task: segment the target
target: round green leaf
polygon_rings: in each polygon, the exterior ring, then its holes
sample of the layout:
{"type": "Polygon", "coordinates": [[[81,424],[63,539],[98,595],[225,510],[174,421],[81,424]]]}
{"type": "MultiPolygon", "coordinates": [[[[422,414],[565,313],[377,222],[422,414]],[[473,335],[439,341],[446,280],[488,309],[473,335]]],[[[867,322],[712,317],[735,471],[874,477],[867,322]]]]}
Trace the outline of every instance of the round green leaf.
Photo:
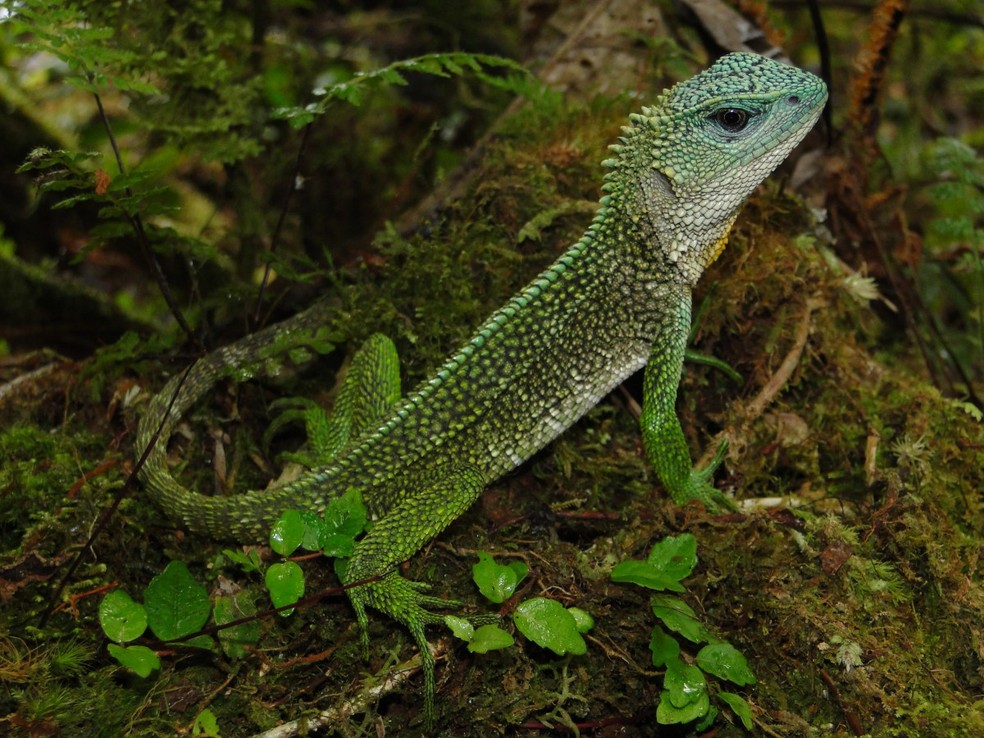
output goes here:
{"type": "Polygon", "coordinates": [[[464,618],[451,615],[444,615],[444,621],[455,637],[468,642],[472,641],[475,631],[474,626],[464,618]]]}
{"type": "Polygon", "coordinates": [[[706,693],[693,702],[679,708],[673,705],[667,692],[663,690],[656,714],[657,722],[664,725],[688,723],[705,715],[710,707],[709,698],[706,693]]]}
{"type": "Polygon", "coordinates": [[[498,564],[488,552],[480,551],[478,555],[479,562],[472,566],[473,579],[483,595],[493,603],[500,604],[510,598],[514,593],[518,585],[528,575],[528,567],[520,562],[514,562],[508,565],[498,564]]]}
{"type": "Polygon", "coordinates": [[[321,517],[313,512],[307,511],[301,511],[300,514],[305,526],[304,534],[300,546],[308,551],[317,551],[320,549],[319,540],[321,521],[321,517]]]}
{"type": "Polygon", "coordinates": [[[123,643],[134,640],[143,634],[147,626],[147,616],[145,608],[135,601],[123,590],[114,590],[105,596],[100,603],[98,614],[100,624],[107,637],[119,643],[123,643]]]}
{"type": "Polygon", "coordinates": [[[577,629],[579,633],[586,633],[594,627],[595,621],[593,617],[586,611],[580,608],[572,607],[566,609],[574,618],[577,629]]]}
{"type": "Polygon", "coordinates": [[[707,697],[707,683],[703,672],[697,667],[691,664],[685,664],[678,659],[668,663],[664,683],[664,689],[674,707],[681,708],[707,697]]]}
{"type": "Polygon", "coordinates": [[[145,646],[135,646],[125,647],[112,643],[108,647],[108,651],[119,663],[139,676],[145,678],[153,671],[160,668],[160,660],[155,652],[145,646]]]}
{"type": "Polygon", "coordinates": [[[523,561],[513,561],[508,564],[508,568],[512,569],[516,576],[516,582],[517,586],[528,576],[529,568],[523,561]]]}
{"type": "MultiPolygon", "coordinates": [[[[299,565],[290,561],[271,565],[267,570],[265,577],[265,583],[270,593],[271,599],[275,606],[280,607],[295,603],[303,596],[305,589],[305,581],[303,572],[299,565]]],[[[292,613],[293,609],[281,611],[281,616],[287,616],[292,613]]]]}
{"type": "Polygon", "coordinates": [[[647,558],[647,562],[677,581],[684,578],[690,574],[697,562],[696,551],[696,539],[692,534],[686,533],[679,536],[668,536],[654,545],[647,558]]]}
{"type": "Polygon", "coordinates": [[[358,491],[353,489],[330,501],[319,524],[319,546],[327,557],[347,557],[352,554],[355,544],[355,539],[366,527],[368,517],[366,508],[358,491]]]}
{"type": "Polygon", "coordinates": [[[664,686],[657,711],[657,721],[662,724],[687,723],[706,715],[710,707],[706,680],[700,669],[692,665],[685,664],[677,658],[667,664],[664,686]]]}
{"type": "Polygon", "coordinates": [[[355,548],[355,540],[353,536],[344,534],[327,534],[322,531],[318,541],[318,546],[326,557],[347,558],[351,556],[355,548]]]}
{"type": "Polygon", "coordinates": [[[324,513],[322,520],[322,532],[344,534],[354,537],[362,533],[365,528],[368,518],[367,510],[357,489],[350,489],[344,494],[330,501],[324,513]]]}
{"type": "MultiPolygon", "coordinates": [[[[247,654],[247,646],[253,646],[259,641],[260,633],[260,625],[256,620],[223,629],[218,631],[218,637],[223,650],[230,658],[244,658],[247,654]]],[[[244,617],[255,615],[256,607],[251,597],[244,590],[232,595],[219,595],[214,602],[213,619],[217,625],[222,625],[244,617]]]]}
{"type": "Polygon", "coordinates": [[[207,621],[211,608],[205,586],[194,579],[183,562],[171,561],[163,572],[152,579],[144,593],[144,603],[150,628],[158,638],[165,641],[182,637],[201,629],[207,621]]]}
{"type": "Polygon", "coordinates": [[[756,679],[748,666],[747,661],[743,655],[729,643],[716,643],[702,647],[696,657],[697,663],[704,671],[742,686],[755,683],[756,679]]]}
{"type": "Polygon", "coordinates": [[[526,600],[517,607],[513,614],[514,623],[523,635],[542,647],[547,648],[559,655],[571,654],[578,655],[586,653],[586,644],[578,631],[574,617],[557,601],[539,597],[526,600]]]}
{"type": "Polygon", "coordinates": [[[500,650],[512,646],[514,642],[513,638],[509,633],[495,625],[489,624],[482,626],[475,630],[474,635],[468,647],[469,651],[475,653],[486,653],[493,650],[500,650]]]}
{"type": "Polygon", "coordinates": [[[284,512],[271,528],[269,539],[271,548],[278,554],[282,556],[290,556],[301,544],[305,537],[306,525],[300,511],[292,509],[284,512]]]}
{"type": "Polygon", "coordinates": [[[620,583],[631,583],[658,591],[665,590],[682,592],[686,589],[673,577],[655,567],[647,561],[628,560],[618,563],[612,570],[611,575],[612,581],[620,583]]]}

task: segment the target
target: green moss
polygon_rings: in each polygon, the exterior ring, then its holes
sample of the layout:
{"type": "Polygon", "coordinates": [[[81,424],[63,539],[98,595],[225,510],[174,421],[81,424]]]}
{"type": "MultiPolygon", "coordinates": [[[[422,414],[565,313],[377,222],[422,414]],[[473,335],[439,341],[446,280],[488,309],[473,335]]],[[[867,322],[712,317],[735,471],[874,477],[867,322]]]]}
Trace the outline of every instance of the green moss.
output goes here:
{"type": "Polygon", "coordinates": [[[69,492],[80,478],[84,467],[91,467],[97,463],[102,442],[99,437],[83,432],[73,434],[65,431],[49,431],[35,426],[19,424],[0,431],[0,490],[6,490],[0,497],[0,550],[9,551],[17,547],[28,530],[45,521],[60,529],[56,512],[69,503],[69,492]]]}

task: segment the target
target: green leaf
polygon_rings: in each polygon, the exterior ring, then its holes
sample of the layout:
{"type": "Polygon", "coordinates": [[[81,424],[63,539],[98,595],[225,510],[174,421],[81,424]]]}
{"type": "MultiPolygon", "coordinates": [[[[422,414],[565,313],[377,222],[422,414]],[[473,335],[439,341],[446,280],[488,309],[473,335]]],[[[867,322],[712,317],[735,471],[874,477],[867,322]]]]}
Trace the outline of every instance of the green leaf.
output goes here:
{"type": "Polygon", "coordinates": [[[98,613],[99,621],[103,631],[111,640],[122,643],[136,639],[144,633],[147,627],[147,616],[145,608],[135,601],[123,590],[114,590],[105,596],[100,603],[98,613]]]}
{"type": "Polygon", "coordinates": [[[613,567],[611,575],[612,581],[619,583],[630,583],[656,590],[667,590],[681,592],[686,591],[678,580],[660,571],[649,562],[637,560],[626,560],[613,567]]]}
{"type": "Polygon", "coordinates": [[[696,643],[716,640],[708,630],[697,620],[694,611],[684,602],[678,598],[667,595],[652,595],[651,604],[653,612],[664,624],[667,628],[696,643]]]}
{"type": "MultiPolygon", "coordinates": [[[[243,658],[248,654],[247,646],[253,646],[259,641],[260,633],[260,623],[256,620],[220,630],[218,634],[219,642],[225,654],[231,658],[243,658]]],[[[213,618],[216,625],[222,625],[244,617],[255,615],[257,610],[252,598],[243,590],[233,595],[221,595],[217,597],[214,604],[213,618]]]]}
{"type": "Polygon", "coordinates": [[[166,641],[182,637],[201,629],[207,620],[211,609],[205,586],[194,579],[183,562],[171,561],[163,572],[152,579],[144,593],[144,603],[150,628],[160,640],[166,641]]]}
{"type": "Polygon", "coordinates": [[[662,724],[686,723],[704,716],[710,708],[706,679],[700,669],[695,666],[685,664],[678,659],[668,663],[659,705],[657,709],[657,721],[662,724]]]}
{"type": "Polygon", "coordinates": [[[750,669],[744,656],[729,643],[712,643],[700,649],[696,657],[697,663],[704,671],[742,686],[755,683],[756,679],[750,669]]]}
{"type": "MultiPolygon", "coordinates": [[[[265,577],[265,582],[275,608],[295,603],[303,596],[305,589],[305,580],[303,572],[299,565],[294,562],[286,561],[287,562],[273,564],[267,570],[265,577]]],[[[279,613],[285,617],[293,613],[293,609],[288,609],[279,613]]]]}
{"type": "Polygon", "coordinates": [[[559,602],[540,597],[522,601],[513,613],[513,620],[520,632],[535,643],[560,655],[570,654],[581,655],[587,652],[586,644],[578,631],[575,619],[559,602]]]}
{"type": "Polygon", "coordinates": [[[663,666],[679,658],[680,651],[680,647],[678,642],[658,625],[654,626],[651,636],[650,646],[652,662],[655,667],[663,666]]]}
{"type": "Polygon", "coordinates": [[[656,590],[685,591],[679,581],[689,575],[696,564],[696,538],[689,533],[678,536],[670,536],[656,543],[651,550],[646,561],[631,560],[622,562],[612,569],[612,580],[618,582],[628,582],[656,590]]]}
{"type": "Polygon", "coordinates": [[[493,650],[499,650],[507,648],[514,644],[514,639],[509,633],[495,625],[487,624],[476,629],[468,647],[469,651],[475,653],[486,653],[493,650]]]}
{"type": "Polygon", "coordinates": [[[754,723],[751,710],[747,701],[737,694],[721,691],[716,696],[723,701],[735,714],[739,718],[746,730],[752,731],[754,723]]]}
{"type": "Polygon", "coordinates": [[[306,525],[299,510],[290,509],[284,512],[271,528],[269,539],[271,548],[281,556],[290,556],[301,544],[305,537],[306,525]]]}
{"type": "Polygon", "coordinates": [[[709,729],[718,716],[719,712],[717,708],[712,705],[702,719],[693,725],[693,732],[699,735],[702,734],[709,729]]]}
{"type": "Polygon", "coordinates": [[[482,594],[493,603],[500,604],[511,597],[519,584],[528,575],[528,567],[521,562],[513,562],[508,565],[499,565],[489,553],[482,551],[477,553],[479,561],[472,568],[473,579],[482,594]]]}
{"type": "Polygon", "coordinates": [[[321,517],[314,513],[309,511],[301,511],[300,514],[305,526],[303,536],[300,547],[308,551],[317,551],[321,549],[319,541],[321,523],[321,517]]]}
{"type": "Polygon", "coordinates": [[[674,706],[669,698],[669,693],[664,690],[660,696],[660,702],[657,708],[656,717],[658,723],[664,725],[688,723],[705,715],[710,707],[709,696],[704,694],[702,698],[695,702],[681,707],[674,706]]]}
{"type": "Polygon", "coordinates": [[[595,621],[591,614],[580,608],[572,607],[566,609],[574,618],[578,632],[583,634],[588,632],[595,626],[595,621]]]}
{"type": "Polygon", "coordinates": [[[357,489],[350,489],[345,494],[332,500],[327,507],[320,525],[319,536],[319,544],[326,556],[342,557],[350,556],[354,547],[355,537],[362,533],[365,528],[368,518],[367,510],[357,489]]]}
{"type": "Polygon", "coordinates": [[[683,707],[693,703],[707,694],[707,686],[706,679],[702,671],[696,665],[687,664],[677,659],[668,663],[664,683],[664,688],[669,694],[671,703],[677,707],[683,707]]]}
{"type": "Polygon", "coordinates": [[[122,665],[142,678],[146,678],[153,671],[160,668],[160,660],[155,652],[144,646],[135,646],[125,647],[112,643],[107,645],[109,653],[122,665]]]}
{"type": "Polygon", "coordinates": [[[444,615],[444,621],[455,637],[468,642],[472,641],[475,631],[474,626],[467,620],[463,618],[451,615],[444,615]]]}
{"type": "Polygon", "coordinates": [[[651,550],[647,560],[653,566],[678,580],[684,578],[690,574],[697,562],[696,551],[696,538],[691,534],[687,533],[679,536],[669,536],[656,543],[651,550]]]}
{"type": "Polygon", "coordinates": [[[319,547],[323,552],[326,557],[347,558],[353,554],[355,547],[355,540],[352,536],[340,534],[326,534],[322,533],[319,537],[319,547]]]}
{"type": "Polygon", "coordinates": [[[239,551],[232,549],[223,549],[223,553],[228,559],[242,568],[244,572],[249,573],[260,570],[260,561],[258,553],[254,548],[250,548],[247,552],[239,551]]]}
{"type": "Polygon", "coordinates": [[[221,738],[217,719],[210,709],[206,708],[198,715],[193,724],[192,731],[192,736],[206,736],[206,738],[221,738]]]}

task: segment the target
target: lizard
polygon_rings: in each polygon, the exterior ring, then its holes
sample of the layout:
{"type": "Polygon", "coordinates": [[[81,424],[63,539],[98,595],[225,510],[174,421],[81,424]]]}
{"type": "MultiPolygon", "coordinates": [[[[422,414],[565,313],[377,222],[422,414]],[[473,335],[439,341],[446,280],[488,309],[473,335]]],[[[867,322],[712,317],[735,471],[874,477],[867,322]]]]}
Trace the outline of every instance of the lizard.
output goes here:
{"type": "MultiPolygon", "coordinates": [[[[426,594],[426,585],[403,577],[397,569],[475,503],[485,487],[529,459],[633,373],[645,367],[640,425],[645,452],[663,487],[677,504],[697,499],[711,505],[723,499],[711,480],[726,451],[723,443],[708,466],[696,469],[674,408],[691,324],[692,290],[706,267],[720,255],[744,200],[812,129],[828,97],[824,82],[809,72],[752,53],[727,53],[701,73],[672,87],[629,119],[617,143],[611,146],[599,209],[583,236],[483,323],[429,378],[400,400],[398,370],[393,383],[394,350],[388,340],[377,340],[355,356],[388,378],[365,387],[364,407],[330,458],[281,488],[212,497],[183,488],[173,477],[166,462],[167,441],[186,410],[231,369],[254,363],[278,344],[317,329],[328,309],[323,302],[207,355],[170,381],[150,402],[139,423],[135,450],[146,459],[138,473],[143,485],[170,518],[194,532],[245,543],[262,541],[275,521],[288,507],[321,513],[329,501],[353,488],[360,491],[374,524],[358,543],[342,578],[351,601],[366,645],[367,608],[378,610],[406,626],[421,651],[426,713],[434,711],[434,664],[424,627],[443,621],[432,609],[454,604],[426,594]]],[[[343,383],[340,397],[362,391],[352,383],[343,383]]]]}

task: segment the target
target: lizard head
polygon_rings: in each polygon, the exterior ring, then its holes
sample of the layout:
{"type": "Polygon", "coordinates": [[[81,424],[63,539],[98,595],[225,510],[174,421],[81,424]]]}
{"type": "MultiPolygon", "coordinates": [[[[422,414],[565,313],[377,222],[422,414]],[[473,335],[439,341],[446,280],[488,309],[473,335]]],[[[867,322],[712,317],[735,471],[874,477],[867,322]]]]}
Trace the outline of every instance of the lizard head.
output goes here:
{"type": "Polygon", "coordinates": [[[723,57],[705,71],[665,92],[654,105],[631,117],[620,144],[611,148],[617,156],[606,163],[614,169],[607,176],[606,189],[614,196],[619,190],[631,216],[644,222],[659,248],[656,257],[676,266],[687,282],[694,283],[707,265],[720,253],[741,204],[760,182],[768,176],[813,127],[828,97],[824,82],[806,71],[753,54],[733,53],[723,57]]]}

